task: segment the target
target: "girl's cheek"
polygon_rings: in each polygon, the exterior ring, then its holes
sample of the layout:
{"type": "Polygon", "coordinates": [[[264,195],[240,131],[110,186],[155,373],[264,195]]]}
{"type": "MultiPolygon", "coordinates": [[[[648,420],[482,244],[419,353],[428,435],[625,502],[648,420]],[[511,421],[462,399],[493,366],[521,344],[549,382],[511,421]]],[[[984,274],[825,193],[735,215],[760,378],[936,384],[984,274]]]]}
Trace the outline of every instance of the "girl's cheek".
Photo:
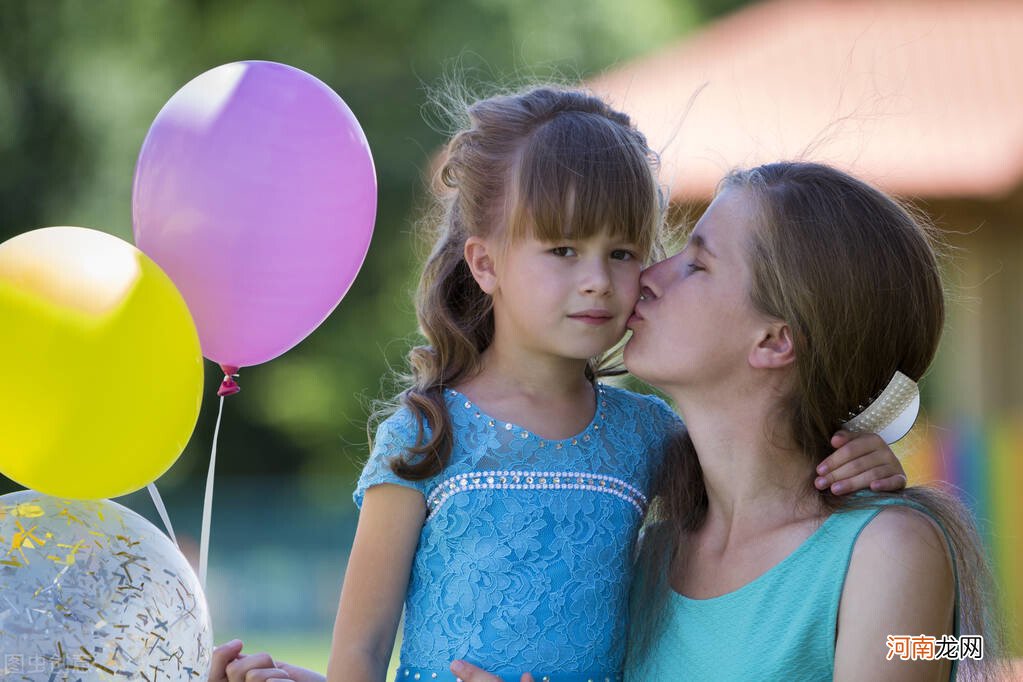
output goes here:
{"type": "Polygon", "coordinates": [[[633,291],[635,291],[637,300],[639,295],[640,285],[640,276],[642,272],[642,267],[637,267],[631,277],[629,278],[628,283],[633,291]]]}

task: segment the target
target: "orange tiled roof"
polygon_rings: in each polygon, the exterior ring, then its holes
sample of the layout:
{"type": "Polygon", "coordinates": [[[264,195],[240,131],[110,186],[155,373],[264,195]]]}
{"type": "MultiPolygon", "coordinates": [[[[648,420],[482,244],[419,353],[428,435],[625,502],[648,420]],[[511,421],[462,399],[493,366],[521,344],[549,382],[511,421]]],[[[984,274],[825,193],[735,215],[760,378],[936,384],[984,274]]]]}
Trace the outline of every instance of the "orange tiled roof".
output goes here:
{"type": "Polygon", "coordinates": [[[1023,175],[1023,3],[1016,0],[899,0],[887,2],[864,0],[775,0],[743,9],[666,49],[596,77],[588,85],[631,114],[655,148],[662,149],[664,177],[676,199],[705,199],[728,168],[801,155],[848,168],[898,194],[931,197],[1000,197],[1019,186],[1023,175]]]}

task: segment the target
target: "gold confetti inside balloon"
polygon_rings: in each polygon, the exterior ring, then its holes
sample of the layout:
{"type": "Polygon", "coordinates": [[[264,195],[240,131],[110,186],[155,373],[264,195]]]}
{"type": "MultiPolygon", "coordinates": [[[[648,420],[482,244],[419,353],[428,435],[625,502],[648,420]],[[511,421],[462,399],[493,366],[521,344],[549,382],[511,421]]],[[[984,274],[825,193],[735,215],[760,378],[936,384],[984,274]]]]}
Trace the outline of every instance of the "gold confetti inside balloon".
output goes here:
{"type": "Polygon", "coordinates": [[[75,501],[44,496],[32,490],[0,495],[0,679],[69,681],[76,680],[205,680],[210,661],[212,634],[206,602],[194,572],[171,540],[143,517],[109,500],[75,501]]]}

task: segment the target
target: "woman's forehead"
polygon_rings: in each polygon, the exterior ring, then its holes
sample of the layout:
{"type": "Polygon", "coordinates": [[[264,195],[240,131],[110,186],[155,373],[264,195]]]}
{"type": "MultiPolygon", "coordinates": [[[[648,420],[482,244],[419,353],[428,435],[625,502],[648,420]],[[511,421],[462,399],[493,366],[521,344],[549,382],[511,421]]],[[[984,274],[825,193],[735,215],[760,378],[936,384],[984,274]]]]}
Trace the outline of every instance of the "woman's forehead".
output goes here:
{"type": "Polygon", "coordinates": [[[753,226],[753,199],[749,192],[734,188],[727,188],[717,195],[696,225],[689,238],[689,244],[709,253],[714,257],[725,257],[735,253],[746,239],[753,226]]]}

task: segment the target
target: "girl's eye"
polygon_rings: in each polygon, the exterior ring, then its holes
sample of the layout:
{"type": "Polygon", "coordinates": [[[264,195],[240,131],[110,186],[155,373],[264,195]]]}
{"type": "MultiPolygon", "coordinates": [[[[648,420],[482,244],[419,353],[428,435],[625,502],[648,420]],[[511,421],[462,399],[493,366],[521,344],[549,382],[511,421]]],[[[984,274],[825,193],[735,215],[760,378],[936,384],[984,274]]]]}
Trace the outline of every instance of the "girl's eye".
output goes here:
{"type": "Polygon", "coordinates": [[[575,255],[575,251],[572,247],[564,246],[560,246],[562,247],[557,247],[550,250],[553,255],[561,257],[565,257],[575,255]]]}
{"type": "Polygon", "coordinates": [[[691,272],[703,271],[705,268],[696,262],[694,260],[693,262],[686,264],[687,269],[691,272]]]}
{"type": "Polygon", "coordinates": [[[628,250],[622,249],[617,249],[611,252],[611,258],[617,260],[629,261],[630,260],[635,260],[637,256],[634,252],[628,250]]]}

